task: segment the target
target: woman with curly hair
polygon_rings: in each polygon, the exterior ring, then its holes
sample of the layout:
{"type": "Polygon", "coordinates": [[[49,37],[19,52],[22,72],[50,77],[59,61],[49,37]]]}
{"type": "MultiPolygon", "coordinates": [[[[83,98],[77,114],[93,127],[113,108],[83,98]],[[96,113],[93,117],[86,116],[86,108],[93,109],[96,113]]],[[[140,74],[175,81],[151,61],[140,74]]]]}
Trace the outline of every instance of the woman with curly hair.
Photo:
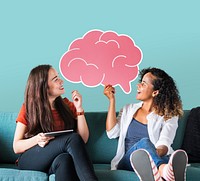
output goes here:
{"type": "Polygon", "coordinates": [[[175,137],[176,132],[178,125],[178,119],[183,113],[181,99],[179,95],[179,92],[173,79],[163,70],[156,68],[148,68],[142,70],[140,73],[140,81],[137,87],[137,92],[136,99],[141,101],[138,103],[125,105],[116,117],[115,98],[115,89],[110,85],[106,85],[104,89],[104,94],[109,100],[109,105],[106,123],[106,128],[107,134],[110,139],[119,137],[117,151],[116,155],[111,162],[111,169],[119,169],[135,171],[141,181],[152,181],[156,180],[160,181],[163,179],[167,181],[183,181],[185,178],[187,159],[187,154],[182,150],[178,150],[174,151],[171,146],[175,137]]]}

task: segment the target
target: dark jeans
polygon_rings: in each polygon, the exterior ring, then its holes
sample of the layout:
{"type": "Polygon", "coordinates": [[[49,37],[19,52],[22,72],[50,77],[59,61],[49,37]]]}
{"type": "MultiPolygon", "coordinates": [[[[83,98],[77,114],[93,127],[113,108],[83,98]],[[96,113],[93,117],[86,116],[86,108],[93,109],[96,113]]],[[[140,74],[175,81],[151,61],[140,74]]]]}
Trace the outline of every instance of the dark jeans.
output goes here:
{"type": "Polygon", "coordinates": [[[86,151],[85,144],[79,134],[75,133],[68,133],[67,135],[59,136],[52,140],[43,148],[37,145],[24,152],[20,157],[18,163],[19,169],[28,170],[35,170],[45,172],[50,174],[55,173],[55,181],[79,181],[77,180],[85,181],[96,181],[98,180],[95,174],[93,166],[91,161],[86,151]]]}
{"type": "Polygon", "coordinates": [[[124,155],[120,161],[118,165],[117,169],[128,170],[133,171],[133,169],[130,162],[130,157],[131,153],[135,151],[135,150],[142,149],[146,149],[144,150],[148,151],[156,165],[158,168],[161,164],[168,163],[169,157],[170,156],[163,156],[161,157],[157,154],[156,149],[152,142],[151,142],[149,138],[143,138],[131,147],[124,155]]]}

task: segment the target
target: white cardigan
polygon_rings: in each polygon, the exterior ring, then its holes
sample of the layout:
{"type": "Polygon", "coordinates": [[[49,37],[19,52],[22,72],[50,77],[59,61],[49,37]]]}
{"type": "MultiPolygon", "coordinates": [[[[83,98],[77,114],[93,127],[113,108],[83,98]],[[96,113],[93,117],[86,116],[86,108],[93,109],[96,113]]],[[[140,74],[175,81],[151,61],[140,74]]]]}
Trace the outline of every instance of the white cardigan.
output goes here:
{"type": "MultiPolygon", "coordinates": [[[[168,147],[168,151],[167,155],[172,153],[173,151],[172,147],[171,146],[173,142],[176,132],[178,125],[178,116],[172,117],[172,118],[165,121],[163,117],[158,115],[153,112],[152,112],[147,115],[147,118],[148,122],[147,126],[149,137],[152,143],[157,147],[160,145],[165,145],[168,147]]],[[[117,117],[117,119],[118,123],[109,131],[107,131],[107,135],[110,139],[119,137],[118,144],[117,152],[115,156],[111,162],[111,169],[113,170],[117,169],[117,166],[119,162],[123,156],[125,151],[125,139],[128,127],[136,111],[142,106],[143,102],[138,102],[140,103],[125,105],[120,111],[117,117]]]]}

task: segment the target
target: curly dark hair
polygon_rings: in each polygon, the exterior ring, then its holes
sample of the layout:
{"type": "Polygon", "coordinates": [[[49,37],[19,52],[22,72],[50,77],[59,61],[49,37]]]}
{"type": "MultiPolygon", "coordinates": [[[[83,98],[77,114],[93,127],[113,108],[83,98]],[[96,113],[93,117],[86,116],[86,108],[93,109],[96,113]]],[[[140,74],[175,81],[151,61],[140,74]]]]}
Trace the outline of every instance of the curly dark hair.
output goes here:
{"type": "Polygon", "coordinates": [[[154,97],[153,104],[155,111],[158,115],[164,116],[165,120],[172,118],[174,116],[182,116],[183,114],[182,103],[180,95],[175,82],[172,77],[168,75],[165,71],[158,68],[147,68],[140,71],[140,82],[142,82],[143,76],[147,73],[151,73],[155,78],[152,83],[153,85],[153,89],[159,91],[158,95],[154,97]]]}

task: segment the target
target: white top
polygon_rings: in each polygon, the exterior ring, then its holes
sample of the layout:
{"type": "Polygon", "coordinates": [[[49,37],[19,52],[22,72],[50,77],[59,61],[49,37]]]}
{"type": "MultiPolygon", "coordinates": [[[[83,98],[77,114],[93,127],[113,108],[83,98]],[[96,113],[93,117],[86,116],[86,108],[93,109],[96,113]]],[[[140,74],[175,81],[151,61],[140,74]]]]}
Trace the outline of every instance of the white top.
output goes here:
{"type": "MultiPolygon", "coordinates": [[[[153,112],[152,112],[147,115],[147,119],[148,121],[147,126],[149,137],[152,143],[157,147],[160,145],[164,145],[168,147],[168,151],[167,155],[172,153],[173,151],[172,147],[171,146],[173,142],[178,126],[178,116],[172,117],[172,118],[165,121],[163,116],[158,115],[153,112]]],[[[119,137],[118,144],[117,152],[115,156],[111,162],[111,168],[112,170],[116,170],[119,162],[123,156],[125,152],[125,139],[129,124],[130,124],[134,114],[135,114],[138,109],[142,106],[143,102],[138,102],[140,103],[125,105],[120,111],[117,117],[117,124],[109,131],[107,131],[107,135],[110,139],[119,137]]]]}

